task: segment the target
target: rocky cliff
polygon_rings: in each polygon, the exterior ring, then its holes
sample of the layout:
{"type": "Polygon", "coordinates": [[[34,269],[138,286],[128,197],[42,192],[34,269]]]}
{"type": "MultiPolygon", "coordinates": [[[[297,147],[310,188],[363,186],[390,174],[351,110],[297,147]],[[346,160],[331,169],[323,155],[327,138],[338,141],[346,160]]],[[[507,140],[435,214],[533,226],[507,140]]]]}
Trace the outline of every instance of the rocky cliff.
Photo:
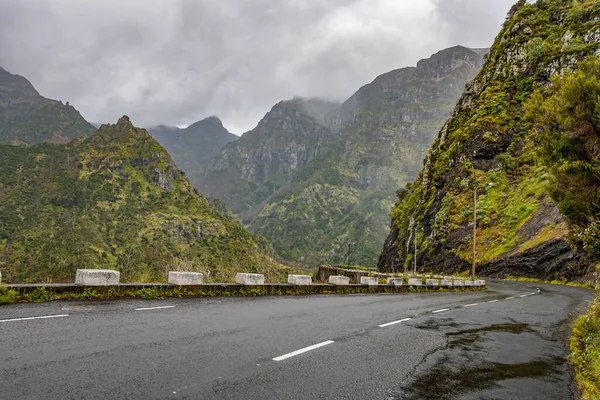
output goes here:
{"type": "Polygon", "coordinates": [[[42,142],[65,143],[77,137],[87,137],[95,131],[94,127],[84,120],[78,111],[68,103],[64,104],[60,101],[52,100],[42,97],[28,80],[21,76],[12,74],[0,67],[0,144],[33,144],[42,142]]]}
{"type": "Polygon", "coordinates": [[[228,143],[237,140],[237,136],[229,132],[223,125],[220,119],[215,116],[211,116],[182,129],[177,127],[161,125],[159,126],[148,128],[148,130],[155,139],[169,152],[180,169],[185,172],[192,185],[198,187],[202,175],[212,159],[219,155],[222,148],[228,143]]]}
{"type": "Polygon", "coordinates": [[[380,270],[402,270],[411,263],[416,232],[419,268],[449,273],[468,270],[472,259],[472,224],[474,208],[474,191],[478,190],[477,209],[477,260],[479,273],[495,276],[522,275],[543,278],[568,278],[584,275],[591,265],[572,252],[565,239],[569,229],[548,192],[549,169],[538,161],[539,132],[525,117],[524,106],[534,90],[548,88],[552,76],[577,67],[578,63],[593,54],[600,55],[600,7],[596,1],[570,1],[542,0],[531,4],[521,1],[512,8],[481,72],[468,87],[458,103],[450,120],[444,125],[430,150],[417,180],[398,193],[398,200],[392,214],[391,232],[386,241],[379,262],[380,270]]]}
{"type": "Polygon", "coordinates": [[[483,63],[482,53],[458,46],[440,52],[412,67],[395,70],[377,77],[373,82],[361,88],[341,105],[322,101],[297,99],[276,104],[254,130],[243,135],[239,141],[226,145],[201,184],[200,189],[225,201],[251,230],[267,237],[285,259],[306,265],[345,261],[349,241],[352,252],[351,262],[375,265],[380,247],[388,231],[388,218],[396,189],[417,176],[428,148],[442,124],[449,116],[465,86],[476,74],[483,63]]]}
{"type": "Polygon", "coordinates": [[[258,124],[256,128],[242,135],[240,139],[224,146],[219,156],[211,163],[206,172],[198,181],[198,189],[210,196],[219,198],[225,202],[232,211],[247,222],[252,220],[267,199],[290,182],[292,178],[308,164],[321,151],[323,144],[332,133],[324,124],[324,116],[328,110],[335,108],[336,104],[316,99],[306,99],[296,98],[289,101],[283,101],[275,105],[258,124]]]}

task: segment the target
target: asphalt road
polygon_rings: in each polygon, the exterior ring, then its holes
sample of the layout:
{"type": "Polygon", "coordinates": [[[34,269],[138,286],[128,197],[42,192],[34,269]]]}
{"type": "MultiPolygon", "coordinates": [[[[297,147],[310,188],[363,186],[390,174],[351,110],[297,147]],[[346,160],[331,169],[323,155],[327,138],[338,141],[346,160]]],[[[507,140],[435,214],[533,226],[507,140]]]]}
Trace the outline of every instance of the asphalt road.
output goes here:
{"type": "Polygon", "coordinates": [[[0,399],[446,399],[567,399],[575,396],[571,372],[566,357],[570,321],[586,308],[593,295],[591,291],[568,287],[495,281],[486,292],[331,296],[188,299],[140,301],[65,302],[0,306],[0,399]]]}

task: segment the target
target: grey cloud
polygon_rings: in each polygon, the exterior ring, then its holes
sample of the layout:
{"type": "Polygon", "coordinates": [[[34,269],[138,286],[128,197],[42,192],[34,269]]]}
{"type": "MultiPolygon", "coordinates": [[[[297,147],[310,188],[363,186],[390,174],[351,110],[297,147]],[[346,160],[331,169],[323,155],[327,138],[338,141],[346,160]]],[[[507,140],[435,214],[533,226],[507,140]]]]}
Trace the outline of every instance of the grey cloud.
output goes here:
{"type": "Polygon", "coordinates": [[[115,121],[121,114],[128,114],[137,125],[172,124],[184,126],[208,115],[219,114],[228,128],[239,134],[253,127],[275,102],[298,95],[342,100],[383,72],[415,63],[440,49],[457,44],[477,47],[490,46],[513,0],[324,0],[320,1],[272,0],[2,0],[0,4],[0,65],[12,72],[27,76],[44,96],[72,102],[89,121],[115,121]]]}

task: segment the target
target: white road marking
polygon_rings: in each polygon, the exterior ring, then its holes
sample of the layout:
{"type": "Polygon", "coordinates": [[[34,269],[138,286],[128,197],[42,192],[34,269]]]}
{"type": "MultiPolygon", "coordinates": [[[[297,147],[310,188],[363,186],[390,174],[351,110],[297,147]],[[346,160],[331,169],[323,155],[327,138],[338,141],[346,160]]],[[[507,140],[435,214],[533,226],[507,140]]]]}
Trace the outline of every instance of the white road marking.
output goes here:
{"type": "Polygon", "coordinates": [[[512,296],[505,299],[506,300],[510,300],[515,298],[516,297],[512,296]]]}
{"type": "Polygon", "coordinates": [[[381,328],[389,326],[403,322],[410,320],[412,319],[410,318],[405,318],[403,319],[379,325],[377,326],[381,328]]]}
{"type": "Polygon", "coordinates": [[[330,340],[323,342],[310,346],[294,351],[272,359],[274,361],[281,361],[292,357],[312,350],[328,345],[334,343],[334,341],[330,340]]]}
{"type": "Polygon", "coordinates": [[[532,293],[529,294],[531,295],[535,295],[537,293],[534,292],[532,293]]]}
{"type": "Polygon", "coordinates": [[[68,314],[61,314],[59,315],[37,316],[38,317],[26,317],[22,318],[6,319],[0,320],[0,322],[6,322],[21,321],[30,320],[41,319],[56,318],[63,317],[67,317],[70,315],[68,314]]]}
{"type": "Polygon", "coordinates": [[[176,306],[159,306],[157,307],[153,307],[141,308],[137,308],[134,310],[138,311],[155,310],[160,309],[164,309],[173,308],[176,306]]]}
{"type": "Polygon", "coordinates": [[[450,310],[448,308],[444,308],[446,309],[443,309],[432,311],[432,313],[439,313],[450,310]]]}
{"type": "Polygon", "coordinates": [[[518,296],[521,298],[526,297],[527,297],[526,293],[525,295],[518,296]]]}
{"type": "Polygon", "coordinates": [[[488,301],[488,303],[494,303],[500,301],[498,300],[490,300],[492,301],[488,301]]]}
{"type": "Polygon", "coordinates": [[[470,307],[479,305],[479,303],[471,303],[473,304],[468,304],[463,307],[470,307]]]}

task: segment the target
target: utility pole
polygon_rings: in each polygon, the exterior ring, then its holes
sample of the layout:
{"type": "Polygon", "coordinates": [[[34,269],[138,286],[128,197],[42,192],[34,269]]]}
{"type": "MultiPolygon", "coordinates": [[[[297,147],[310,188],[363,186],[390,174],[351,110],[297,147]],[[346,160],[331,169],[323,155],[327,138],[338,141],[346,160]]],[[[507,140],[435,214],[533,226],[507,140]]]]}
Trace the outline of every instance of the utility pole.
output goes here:
{"type": "Polygon", "coordinates": [[[414,229],[413,227],[414,237],[414,267],[413,276],[416,276],[417,272],[417,234],[416,223],[414,229]]]}
{"type": "Polygon", "coordinates": [[[351,246],[351,242],[348,242],[347,259],[347,266],[349,269],[350,265],[350,258],[351,246]]]}
{"type": "Polygon", "coordinates": [[[477,187],[475,187],[474,190],[474,205],[473,228],[473,248],[472,271],[472,279],[474,282],[475,278],[476,256],[476,240],[477,218],[477,187]]]}

